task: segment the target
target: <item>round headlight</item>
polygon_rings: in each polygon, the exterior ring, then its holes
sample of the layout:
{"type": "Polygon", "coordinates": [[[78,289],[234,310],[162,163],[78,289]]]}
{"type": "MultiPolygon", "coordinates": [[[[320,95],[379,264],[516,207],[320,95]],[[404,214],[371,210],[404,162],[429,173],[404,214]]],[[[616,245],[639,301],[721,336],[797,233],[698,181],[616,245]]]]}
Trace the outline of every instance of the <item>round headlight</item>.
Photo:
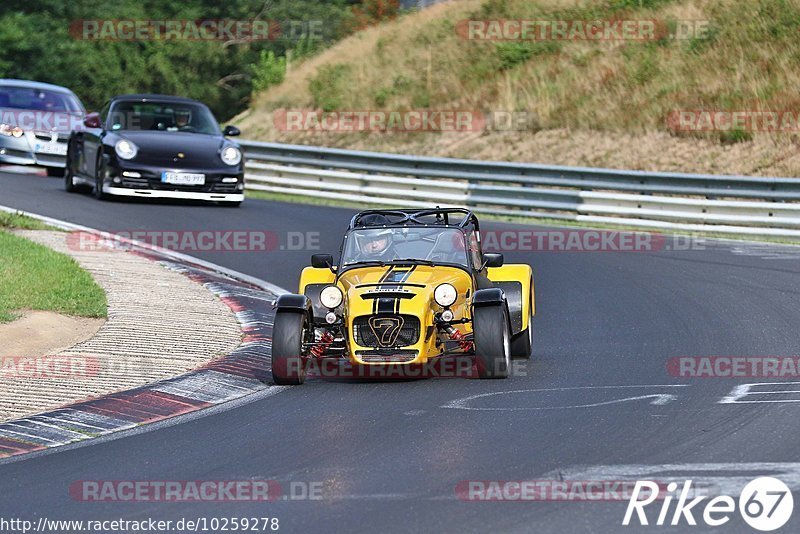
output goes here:
{"type": "Polygon", "coordinates": [[[11,129],[11,135],[14,137],[18,138],[23,136],[24,135],[24,131],[19,127],[15,127],[11,129]]]}
{"type": "Polygon", "coordinates": [[[324,288],[320,294],[320,300],[323,305],[328,308],[331,309],[338,307],[343,301],[343,292],[336,286],[332,285],[324,288]]]}
{"type": "Polygon", "coordinates": [[[125,160],[131,160],[137,155],[138,149],[135,144],[129,141],[125,140],[121,140],[116,143],[115,147],[115,151],[118,157],[125,160]]]}
{"type": "Polygon", "coordinates": [[[223,162],[229,166],[233,166],[237,165],[241,162],[242,158],[242,153],[238,148],[231,146],[226,146],[221,152],[220,156],[223,162]]]}
{"type": "Polygon", "coordinates": [[[439,306],[447,307],[453,304],[457,298],[457,292],[454,286],[448,283],[444,283],[436,287],[434,294],[434,299],[439,306]]]}

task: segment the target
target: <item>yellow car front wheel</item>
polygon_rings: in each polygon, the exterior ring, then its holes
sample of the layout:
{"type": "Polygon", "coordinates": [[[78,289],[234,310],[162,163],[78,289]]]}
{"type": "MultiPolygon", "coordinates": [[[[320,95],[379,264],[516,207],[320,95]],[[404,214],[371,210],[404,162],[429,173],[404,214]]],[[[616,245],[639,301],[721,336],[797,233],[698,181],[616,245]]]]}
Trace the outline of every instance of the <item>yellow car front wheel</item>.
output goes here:
{"type": "Polygon", "coordinates": [[[293,311],[279,311],[276,315],[273,330],[272,360],[271,364],[273,380],[276,385],[299,385],[304,382],[307,369],[307,362],[302,352],[303,342],[307,327],[306,314],[293,311]]]}
{"type": "Polygon", "coordinates": [[[476,307],[473,313],[473,332],[478,371],[480,378],[504,378],[508,376],[511,363],[511,336],[507,308],[504,304],[476,307]]]}

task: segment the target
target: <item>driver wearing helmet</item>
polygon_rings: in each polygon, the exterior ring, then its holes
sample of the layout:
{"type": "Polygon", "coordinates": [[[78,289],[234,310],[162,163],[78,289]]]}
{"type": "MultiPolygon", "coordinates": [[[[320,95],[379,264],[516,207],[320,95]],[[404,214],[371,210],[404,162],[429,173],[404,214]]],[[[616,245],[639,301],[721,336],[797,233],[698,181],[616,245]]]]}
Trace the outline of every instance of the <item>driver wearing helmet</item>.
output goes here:
{"type": "Polygon", "coordinates": [[[179,109],[174,111],[175,128],[180,131],[186,130],[191,128],[190,121],[191,123],[191,111],[187,110],[183,110],[179,109]]]}
{"type": "Polygon", "coordinates": [[[355,237],[358,248],[360,261],[389,261],[396,258],[396,254],[392,239],[393,233],[390,228],[380,228],[391,223],[385,216],[378,214],[364,216],[359,225],[367,230],[362,233],[356,233],[355,237]]]}

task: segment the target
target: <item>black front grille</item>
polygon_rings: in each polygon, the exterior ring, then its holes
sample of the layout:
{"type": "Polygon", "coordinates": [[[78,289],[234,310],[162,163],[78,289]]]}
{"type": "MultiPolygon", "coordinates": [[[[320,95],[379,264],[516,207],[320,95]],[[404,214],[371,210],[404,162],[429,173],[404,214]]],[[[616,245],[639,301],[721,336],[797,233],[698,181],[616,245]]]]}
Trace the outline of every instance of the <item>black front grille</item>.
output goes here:
{"type": "Polygon", "coordinates": [[[418,341],[420,334],[420,322],[417,317],[408,315],[377,315],[357,317],[353,324],[355,342],[361,347],[400,347],[412,345],[418,341]]]}
{"type": "MultiPolygon", "coordinates": [[[[53,141],[53,133],[47,132],[38,132],[34,132],[34,136],[39,140],[49,142],[53,141]]],[[[55,133],[55,142],[66,144],[68,141],[69,134],[61,134],[55,133]]]]}
{"type": "Polygon", "coordinates": [[[212,185],[211,192],[217,193],[221,193],[234,194],[238,192],[237,190],[238,184],[236,183],[218,183],[212,185]]]}
{"type": "Polygon", "coordinates": [[[149,189],[149,182],[147,178],[139,178],[127,177],[123,176],[121,184],[125,187],[144,189],[149,189]]]}

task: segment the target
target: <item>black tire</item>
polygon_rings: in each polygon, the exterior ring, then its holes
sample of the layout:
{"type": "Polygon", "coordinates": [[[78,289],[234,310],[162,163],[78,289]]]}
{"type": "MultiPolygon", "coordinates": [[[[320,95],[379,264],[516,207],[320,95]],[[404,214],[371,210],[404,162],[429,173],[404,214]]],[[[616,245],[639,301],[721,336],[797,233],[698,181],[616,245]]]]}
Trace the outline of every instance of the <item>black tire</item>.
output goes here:
{"type": "MultiPolygon", "coordinates": [[[[513,336],[511,342],[511,355],[513,359],[518,359],[525,360],[530,359],[532,355],[533,337],[533,316],[529,314],[528,324],[528,328],[513,336]]],[[[533,308],[529,307],[529,311],[533,308]]]]}
{"type": "Polygon", "coordinates": [[[302,344],[305,337],[305,331],[307,323],[305,314],[296,312],[278,311],[275,318],[273,333],[272,356],[272,374],[274,383],[278,385],[299,385],[304,383],[307,369],[306,359],[302,353],[302,344]]]}
{"type": "Polygon", "coordinates": [[[46,171],[48,177],[54,177],[58,178],[66,176],[65,175],[65,169],[57,167],[48,167],[47,166],[46,171]]]}
{"type": "Polygon", "coordinates": [[[533,332],[533,326],[532,322],[529,322],[529,328],[513,336],[511,343],[511,351],[512,359],[527,360],[531,358],[532,354],[533,332]]]}
{"type": "Polygon", "coordinates": [[[65,186],[65,190],[70,193],[74,193],[79,191],[78,186],[75,185],[74,180],[74,175],[69,164],[68,164],[64,174],[65,186]]]}
{"type": "Polygon", "coordinates": [[[511,356],[511,336],[507,308],[504,304],[500,305],[483,306],[475,308],[473,315],[473,330],[478,372],[480,378],[508,378],[511,356]]]}
{"type": "Polygon", "coordinates": [[[105,193],[103,191],[103,184],[105,169],[104,159],[100,153],[97,159],[95,170],[95,178],[94,195],[97,200],[106,200],[110,197],[105,193]]]}

